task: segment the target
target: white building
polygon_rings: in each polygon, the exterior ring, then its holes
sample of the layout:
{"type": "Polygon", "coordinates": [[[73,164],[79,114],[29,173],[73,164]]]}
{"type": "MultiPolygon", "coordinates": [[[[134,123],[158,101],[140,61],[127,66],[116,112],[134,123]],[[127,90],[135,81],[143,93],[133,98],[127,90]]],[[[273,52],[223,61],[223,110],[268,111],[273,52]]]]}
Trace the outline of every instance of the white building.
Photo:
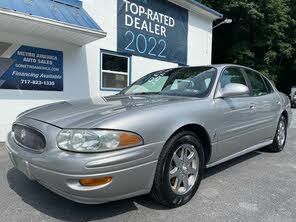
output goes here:
{"type": "Polygon", "coordinates": [[[221,14],[193,0],[85,0],[81,2],[76,0],[0,0],[0,141],[3,141],[17,115],[27,109],[56,101],[108,95],[113,94],[144,75],[156,70],[188,65],[205,65],[211,63],[212,41],[212,27],[213,21],[223,17],[221,14]]]}

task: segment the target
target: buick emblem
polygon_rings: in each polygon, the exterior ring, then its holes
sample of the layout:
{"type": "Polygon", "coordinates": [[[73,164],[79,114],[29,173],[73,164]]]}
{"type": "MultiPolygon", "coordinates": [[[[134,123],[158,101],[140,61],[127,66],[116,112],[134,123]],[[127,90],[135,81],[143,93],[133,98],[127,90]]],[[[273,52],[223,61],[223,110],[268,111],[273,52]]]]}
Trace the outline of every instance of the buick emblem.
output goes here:
{"type": "Polygon", "coordinates": [[[26,137],[26,130],[22,129],[24,130],[21,130],[21,140],[24,141],[26,137]]]}

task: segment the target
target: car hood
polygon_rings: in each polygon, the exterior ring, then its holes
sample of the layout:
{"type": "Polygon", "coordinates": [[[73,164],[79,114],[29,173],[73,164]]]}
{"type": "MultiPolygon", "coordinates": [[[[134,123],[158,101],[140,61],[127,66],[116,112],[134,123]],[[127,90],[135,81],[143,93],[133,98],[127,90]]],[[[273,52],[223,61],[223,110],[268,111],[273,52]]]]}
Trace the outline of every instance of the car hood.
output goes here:
{"type": "Polygon", "coordinates": [[[94,127],[95,123],[99,124],[105,120],[124,112],[130,112],[157,106],[159,106],[181,102],[194,99],[189,97],[164,96],[158,95],[144,95],[142,96],[115,96],[103,98],[88,99],[72,101],[66,101],[47,105],[35,108],[22,113],[19,117],[30,118],[51,124],[63,128],[81,128],[94,127]]]}

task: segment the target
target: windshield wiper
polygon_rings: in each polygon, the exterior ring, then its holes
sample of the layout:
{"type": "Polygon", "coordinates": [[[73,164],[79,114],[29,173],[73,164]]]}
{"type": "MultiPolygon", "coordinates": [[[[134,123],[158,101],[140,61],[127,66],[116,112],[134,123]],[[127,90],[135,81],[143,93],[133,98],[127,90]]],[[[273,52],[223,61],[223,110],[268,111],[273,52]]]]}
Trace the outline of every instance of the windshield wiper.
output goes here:
{"type": "Polygon", "coordinates": [[[141,93],[135,93],[130,95],[157,95],[161,93],[159,92],[143,92],[141,93]]]}

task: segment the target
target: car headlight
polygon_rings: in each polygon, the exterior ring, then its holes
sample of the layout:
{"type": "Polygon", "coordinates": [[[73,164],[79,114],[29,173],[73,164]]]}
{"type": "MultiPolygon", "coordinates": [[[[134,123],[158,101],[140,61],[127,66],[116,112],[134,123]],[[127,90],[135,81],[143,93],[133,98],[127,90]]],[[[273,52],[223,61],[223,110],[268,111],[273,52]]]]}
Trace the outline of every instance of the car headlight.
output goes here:
{"type": "Polygon", "coordinates": [[[68,130],[63,130],[58,134],[57,139],[57,144],[59,148],[64,150],[76,152],[91,153],[110,151],[124,148],[128,148],[138,146],[143,144],[143,139],[138,135],[134,133],[122,131],[104,130],[76,130],[66,129],[68,130]]]}

